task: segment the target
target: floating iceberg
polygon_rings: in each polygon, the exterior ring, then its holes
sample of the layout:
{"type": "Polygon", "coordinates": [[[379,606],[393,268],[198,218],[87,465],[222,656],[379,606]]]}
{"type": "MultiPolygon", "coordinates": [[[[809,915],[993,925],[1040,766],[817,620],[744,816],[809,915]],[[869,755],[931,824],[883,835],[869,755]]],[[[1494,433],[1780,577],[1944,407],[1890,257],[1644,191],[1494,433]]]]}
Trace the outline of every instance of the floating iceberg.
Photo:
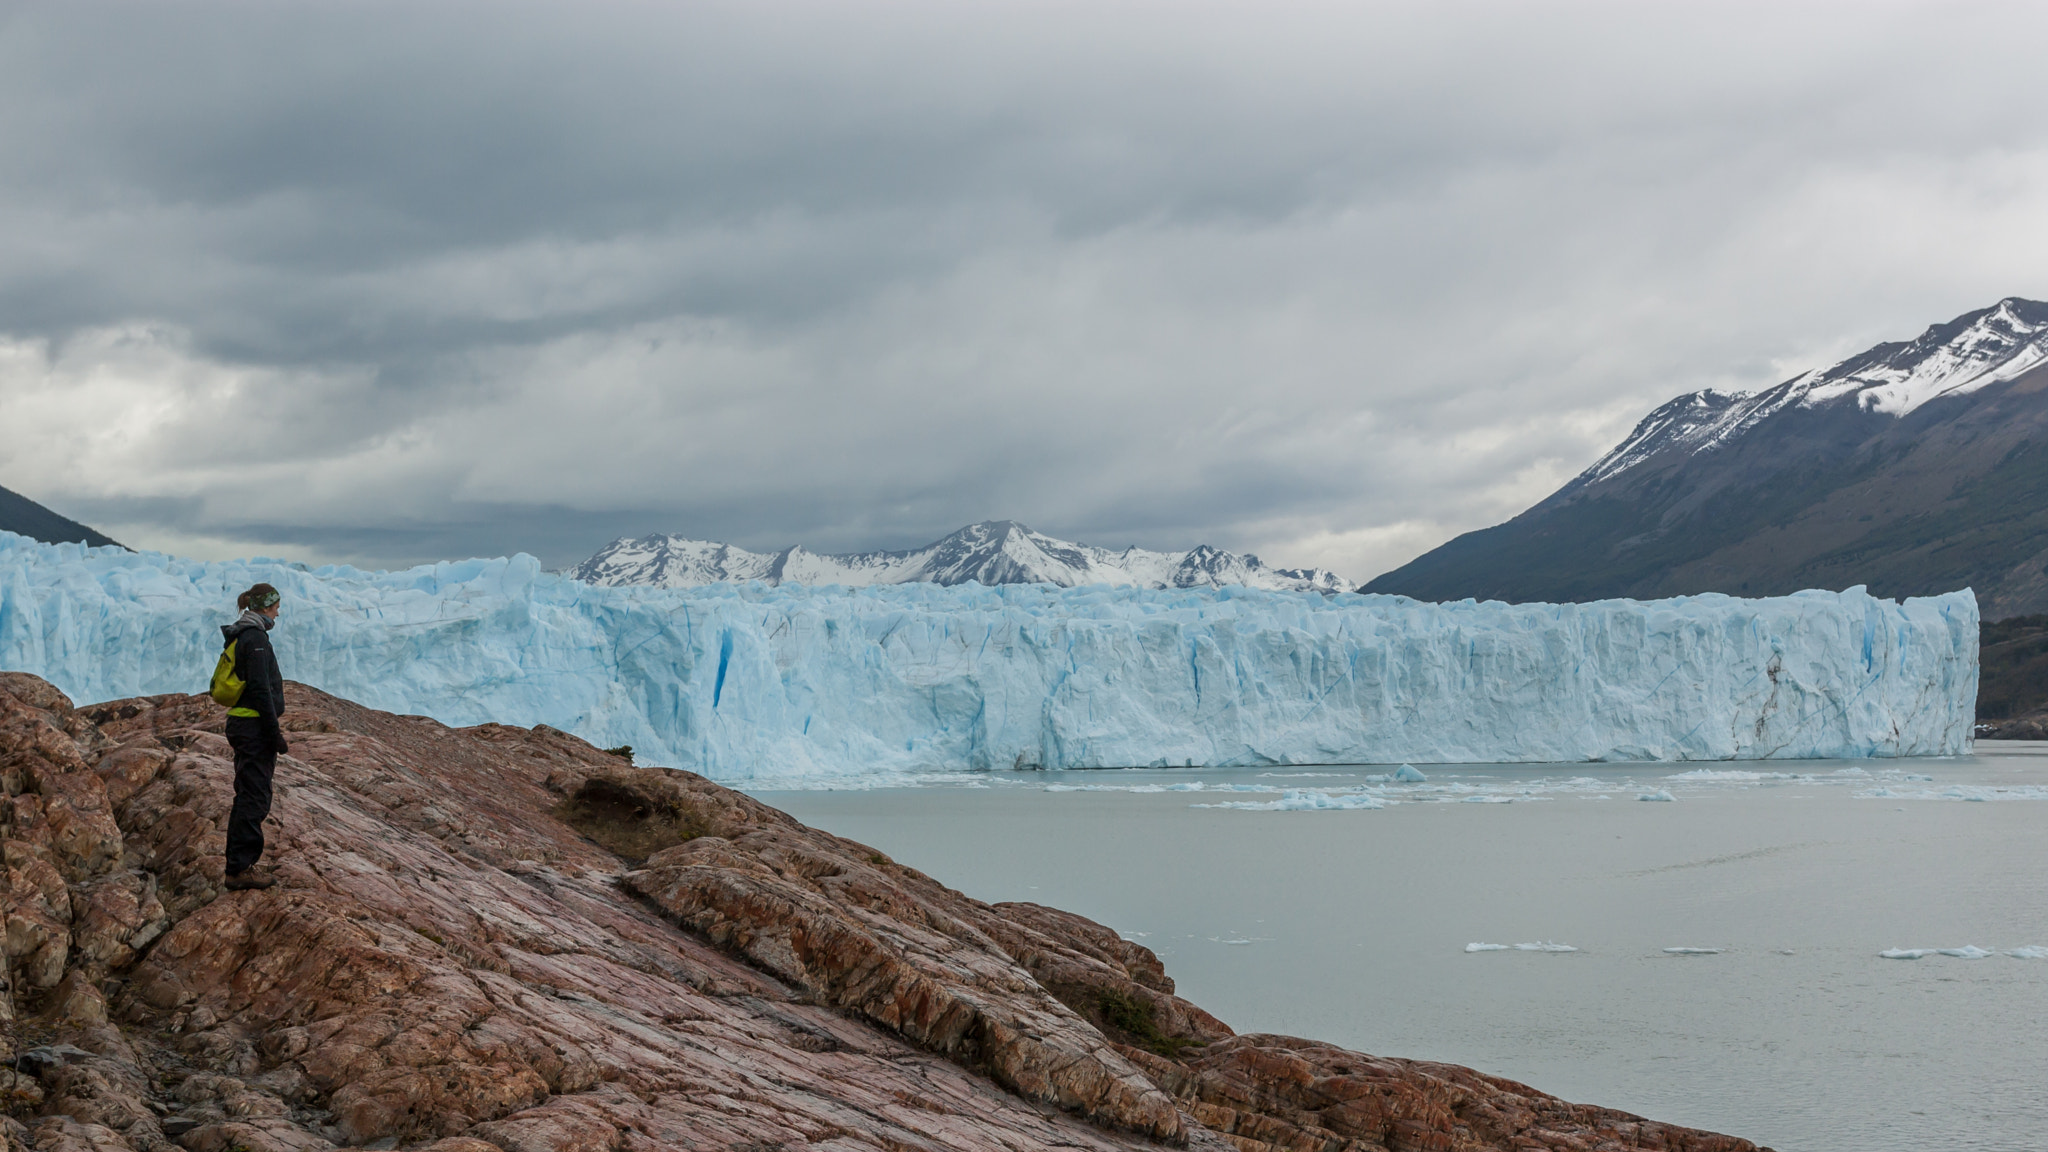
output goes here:
{"type": "Polygon", "coordinates": [[[287,676],[378,708],[451,722],[547,723],[606,746],[631,744],[644,761],[692,769],[728,783],[854,785],[900,776],[985,769],[1933,756],[1968,751],[1976,690],[1978,610],[1969,592],[1894,603],[1855,589],[1752,601],[1719,596],[1582,604],[1420,603],[1399,597],[1276,591],[902,585],[863,589],[728,584],[686,589],[600,588],[544,573],[533,557],[452,562],[387,573],[266,561],[210,562],[34,541],[0,532],[0,668],[39,673],[81,702],[201,688],[236,591],[260,579],[283,589],[287,606],[274,640],[287,676]]]}

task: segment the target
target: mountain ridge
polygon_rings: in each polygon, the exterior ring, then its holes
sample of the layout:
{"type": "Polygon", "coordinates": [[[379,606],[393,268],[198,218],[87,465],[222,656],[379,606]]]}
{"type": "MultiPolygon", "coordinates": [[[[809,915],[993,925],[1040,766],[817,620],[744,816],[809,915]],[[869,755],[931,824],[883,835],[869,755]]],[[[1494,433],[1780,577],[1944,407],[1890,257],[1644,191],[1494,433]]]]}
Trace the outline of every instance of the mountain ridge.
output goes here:
{"type": "Polygon", "coordinates": [[[48,543],[82,543],[88,546],[125,546],[86,525],[73,521],[10,489],[0,486],[0,530],[9,531],[48,543]]]}
{"type": "Polygon", "coordinates": [[[1574,601],[1622,596],[1650,598],[1711,592],[1758,596],[1861,584],[1888,598],[1975,588],[1989,620],[2048,610],[2048,303],[2012,297],[1930,327],[1914,340],[1883,343],[1834,365],[1747,395],[1703,389],[1654,408],[1620,444],[1550,496],[1505,523],[1462,535],[1360,588],[1430,600],[1480,599],[1574,601]]]}
{"type": "Polygon", "coordinates": [[[1254,554],[1239,555],[1204,545],[1182,552],[1155,552],[1134,547],[1112,550],[1056,539],[1009,520],[988,520],[969,525],[920,548],[833,554],[811,553],[798,544],[774,553],[755,553],[723,543],[664,534],[618,539],[567,573],[577,580],[605,586],[687,587],[713,583],[759,580],[771,584],[866,586],[918,582],[953,585],[974,581],[984,585],[1046,583],[1068,587],[1090,584],[1114,584],[1158,588],[1184,588],[1241,585],[1269,590],[1334,592],[1346,590],[1350,582],[1324,569],[1270,569],[1254,554]]]}

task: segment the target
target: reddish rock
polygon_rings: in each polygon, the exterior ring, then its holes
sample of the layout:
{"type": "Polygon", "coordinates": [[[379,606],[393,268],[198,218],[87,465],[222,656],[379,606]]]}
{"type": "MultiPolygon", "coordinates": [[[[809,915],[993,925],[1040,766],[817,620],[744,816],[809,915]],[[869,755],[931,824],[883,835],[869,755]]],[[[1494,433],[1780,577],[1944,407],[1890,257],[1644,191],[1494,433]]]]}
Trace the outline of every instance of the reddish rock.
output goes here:
{"type": "Polygon", "coordinates": [[[291,755],[281,758],[267,855],[281,884],[265,891],[223,892],[220,862],[233,773],[217,706],[203,697],[157,696],[78,709],[35,677],[0,673],[0,838],[4,838],[9,1041],[28,1073],[10,1084],[9,1150],[309,1150],[387,1140],[436,1152],[671,1149],[1125,1149],[1180,1144],[1215,1149],[1659,1149],[1740,1152],[1753,1144],[1563,1101],[1458,1067],[1375,1058],[1292,1037],[1241,1036],[1182,998],[1152,952],[1080,917],[1031,904],[984,905],[882,856],[688,773],[634,767],[551,728],[447,728],[426,719],[380,713],[289,684],[291,755]]]}

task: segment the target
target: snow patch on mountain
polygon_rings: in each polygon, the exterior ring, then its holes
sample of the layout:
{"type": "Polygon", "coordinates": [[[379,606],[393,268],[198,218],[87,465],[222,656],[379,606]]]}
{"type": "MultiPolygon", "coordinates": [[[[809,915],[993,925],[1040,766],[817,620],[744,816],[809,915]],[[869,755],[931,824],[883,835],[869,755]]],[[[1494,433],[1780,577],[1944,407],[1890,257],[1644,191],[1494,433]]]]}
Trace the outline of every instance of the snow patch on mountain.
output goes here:
{"type": "Polygon", "coordinates": [[[1810,407],[1852,397],[1862,409],[1901,417],[1935,398],[1971,393],[1991,383],[2010,379],[2048,359],[2048,305],[2009,297],[1990,309],[1930,329],[1912,343],[1883,345],[1814,376],[1798,403],[1810,407]]]}
{"type": "Polygon", "coordinates": [[[1034,583],[1071,587],[1099,584],[1160,589],[1241,586],[1278,591],[1338,592],[1351,586],[1343,577],[1322,569],[1268,569],[1256,555],[1240,556],[1204,545],[1185,552],[1158,552],[1135,548],[1112,550],[1059,540],[1012,521],[988,521],[968,526],[919,549],[843,554],[816,554],[795,546],[773,554],[751,552],[725,544],[663,534],[617,540],[569,572],[575,578],[594,585],[679,588],[729,582],[858,587],[920,582],[950,586],[973,582],[988,586],[1034,583]]]}
{"type": "Polygon", "coordinates": [[[204,689],[237,591],[267,580],[286,597],[273,641],[287,676],[376,708],[455,723],[550,724],[603,746],[632,745],[641,759],[736,783],[853,786],[931,773],[1022,768],[1928,756],[1968,752],[1977,686],[1978,609],[1969,592],[1894,603],[1855,589],[1752,601],[1719,595],[1579,604],[1421,603],[1401,597],[1252,590],[906,584],[869,588],[724,583],[690,588],[601,587],[544,573],[532,556],[451,562],[386,573],[265,561],[208,562],[36,541],[0,532],[0,668],[40,674],[80,702],[204,689]]]}
{"type": "Polygon", "coordinates": [[[1654,457],[1668,453],[1691,455],[1720,448],[1786,408],[1852,404],[1867,412],[1901,418],[1935,399],[1965,395],[2048,363],[2048,304],[2015,298],[1930,328],[1913,342],[1884,343],[1826,369],[1805,373],[1756,394],[1706,390],[1678,397],[1650,413],[1622,443],[1580,475],[1570,487],[1576,488],[1611,479],[1654,457]]]}

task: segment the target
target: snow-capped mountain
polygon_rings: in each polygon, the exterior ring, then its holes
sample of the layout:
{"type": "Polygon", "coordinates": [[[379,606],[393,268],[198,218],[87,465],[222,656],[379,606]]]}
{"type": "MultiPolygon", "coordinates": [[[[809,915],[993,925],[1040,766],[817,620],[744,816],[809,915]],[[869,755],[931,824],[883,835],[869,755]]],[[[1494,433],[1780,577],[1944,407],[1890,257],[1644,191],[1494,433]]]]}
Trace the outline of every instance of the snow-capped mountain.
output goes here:
{"type": "Polygon", "coordinates": [[[2048,610],[2048,304],[2014,297],[1929,328],[1915,340],[1879,344],[1864,353],[1749,395],[1704,390],[1675,398],[1649,414],[1624,441],[1555,493],[1508,523],[1466,534],[1367,584],[1365,589],[1433,599],[1585,600],[1616,596],[1648,598],[1713,591],[1756,596],[1865,584],[1881,596],[1922,595],[1974,587],[1988,620],[2048,610]]]}
{"type": "Polygon", "coordinates": [[[1902,418],[1935,399],[1966,396],[1992,384],[2010,380],[2048,361],[2048,304],[2013,297],[1929,329],[1914,341],[1881,344],[1824,370],[1808,372],[1760,392],[1744,394],[1705,390],[1679,397],[1651,412],[1624,442],[1584,472],[1575,485],[1607,480],[1659,455],[1701,453],[1722,447],[1787,408],[1838,408],[1902,418]]]}
{"type": "Polygon", "coordinates": [[[1269,590],[1341,591],[1349,586],[1340,575],[1320,569],[1272,569],[1253,555],[1240,556],[1203,545],[1186,552],[1159,552],[1134,548],[1111,550],[1056,539],[1011,521],[987,521],[970,525],[920,549],[820,555],[796,545],[776,553],[756,553],[719,543],[663,534],[617,540],[568,573],[592,585],[682,587],[729,581],[855,586],[923,582],[943,585],[1044,583],[1067,587],[1100,584],[1161,588],[1186,588],[1240,585],[1269,590]]]}

